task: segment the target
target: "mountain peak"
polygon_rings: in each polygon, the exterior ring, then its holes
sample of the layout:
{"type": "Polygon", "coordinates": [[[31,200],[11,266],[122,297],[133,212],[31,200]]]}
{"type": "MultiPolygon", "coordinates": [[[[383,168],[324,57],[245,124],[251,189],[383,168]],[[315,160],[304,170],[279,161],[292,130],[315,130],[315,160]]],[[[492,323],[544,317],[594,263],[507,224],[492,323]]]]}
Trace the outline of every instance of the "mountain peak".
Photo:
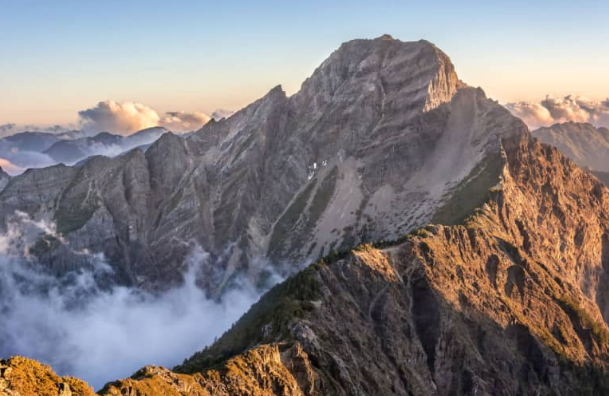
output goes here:
{"type": "Polygon", "coordinates": [[[394,39],[391,35],[387,34],[383,34],[383,35],[377,38],[377,40],[383,40],[387,41],[394,40],[394,39]]]}
{"type": "Polygon", "coordinates": [[[384,35],[376,39],[356,39],[344,43],[325,60],[303,84],[301,90],[293,96],[293,101],[303,105],[305,101],[316,108],[313,112],[321,112],[331,101],[340,101],[355,102],[359,100],[368,100],[379,101],[387,112],[404,106],[409,109],[409,116],[413,116],[423,111],[429,111],[450,100],[461,86],[450,58],[433,44],[426,41],[401,41],[388,35],[384,35]]]}

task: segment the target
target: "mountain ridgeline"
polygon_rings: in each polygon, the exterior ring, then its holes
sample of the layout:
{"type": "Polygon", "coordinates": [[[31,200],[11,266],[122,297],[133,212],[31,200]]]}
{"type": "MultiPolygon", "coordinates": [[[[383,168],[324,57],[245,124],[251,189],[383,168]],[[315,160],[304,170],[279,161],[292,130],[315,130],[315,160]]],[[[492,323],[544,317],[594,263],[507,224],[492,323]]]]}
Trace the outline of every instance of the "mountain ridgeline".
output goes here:
{"type": "MultiPolygon", "coordinates": [[[[36,219],[54,219],[65,243],[49,243],[48,237],[34,253],[59,272],[88,265],[75,251],[103,252],[119,276],[114,280],[153,289],[167,288],[178,282],[190,250],[198,244],[215,258],[200,283],[210,294],[219,294],[237,273],[245,273],[254,281],[264,276],[267,261],[290,278],[270,290],[217,341],[172,369],[147,365],[131,377],[106,384],[99,395],[559,395],[597,395],[609,393],[609,289],[609,189],[555,148],[535,140],[522,122],[479,90],[460,82],[448,57],[428,41],[404,42],[384,36],[374,40],[355,40],[342,45],[305,81],[300,91],[289,98],[279,87],[227,119],[209,123],[186,140],[166,133],[145,152],[138,149],[118,158],[94,157],[79,168],[62,166],[30,171],[9,180],[0,194],[0,221],[6,223],[17,209],[36,219]]],[[[81,381],[52,375],[28,376],[28,367],[48,372],[36,363],[15,359],[0,362],[0,392],[26,395],[29,389],[50,389],[49,394],[90,394],[81,381]]]]}
{"type": "Polygon", "coordinates": [[[289,98],[280,87],[225,120],[211,121],[186,140],[166,133],[145,152],[136,149],[118,158],[94,157],[78,168],[62,166],[30,171],[11,180],[0,194],[0,227],[4,227],[17,210],[26,213],[33,219],[53,219],[67,244],[41,243],[34,254],[60,272],[88,265],[85,257],[73,251],[102,252],[116,271],[116,282],[152,289],[165,289],[179,283],[186,268],[185,260],[197,244],[212,256],[201,285],[211,294],[220,294],[237,274],[246,274],[254,284],[265,277],[269,261],[282,274],[291,274],[324,255],[368,241],[394,239],[433,220],[457,221],[482,201],[468,198],[469,189],[484,192],[499,173],[500,138],[522,134],[526,126],[495,102],[488,99],[480,89],[471,88],[460,82],[448,57],[428,41],[402,42],[386,36],[373,40],[355,40],[342,45],[303,84],[301,90],[289,98]],[[457,210],[441,210],[451,198],[457,210]]]}

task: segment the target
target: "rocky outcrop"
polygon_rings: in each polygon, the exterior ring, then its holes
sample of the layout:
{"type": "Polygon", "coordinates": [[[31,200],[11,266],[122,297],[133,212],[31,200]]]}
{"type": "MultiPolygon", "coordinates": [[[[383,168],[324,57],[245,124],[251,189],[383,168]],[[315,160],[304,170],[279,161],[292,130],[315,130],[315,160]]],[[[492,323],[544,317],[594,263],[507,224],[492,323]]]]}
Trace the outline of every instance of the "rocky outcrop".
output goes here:
{"type": "Polygon", "coordinates": [[[556,147],[576,162],[579,166],[589,168],[594,171],[609,172],[609,130],[603,127],[597,128],[588,123],[582,123],[568,122],[538,129],[533,131],[533,135],[538,138],[541,142],[549,144],[556,147]]]}
{"type": "MultiPolygon", "coordinates": [[[[205,394],[200,388],[235,386],[235,393],[246,395],[278,394],[303,395],[545,395],[606,394],[609,390],[609,329],[607,325],[609,296],[605,288],[609,239],[609,190],[554,148],[540,144],[527,135],[503,140],[502,172],[495,186],[487,192],[486,201],[459,226],[430,225],[396,242],[380,242],[323,259],[269,292],[238,323],[213,345],[189,359],[172,372],[135,377],[110,384],[101,393],[115,396],[124,392],[150,394],[156,383],[190,383],[194,387],[182,390],[183,394],[205,394]],[[237,361],[246,378],[235,376],[226,368],[237,361]],[[286,384],[280,391],[270,386],[279,382],[286,384]],[[261,354],[273,350],[274,359],[261,354]]],[[[177,385],[168,385],[174,393],[177,385]]]]}
{"type": "MultiPolygon", "coordinates": [[[[478,181],[478,187],[489,187],[476,176],[491,177],[499,171],[495,163],[486,161],[500,152],[500,138],[519,135],[526,129],[523,123],[477,89],[466,87],[457,77],[450,59],[431,43],[424,41],[406,43],[386,36],[373,40],[356,40],[343,44],[304,82],[300,91],[289,98],[280,87],[228,118],[210,122],[186,140],[166,134],[144,153],[135,151],[116,159],[94,158],[81,167],[31,171],[14,179],[0,195],[0,228],[16,210],[28,213],[33,219],[53,219],[68,245],[58,245],[39,256],[58,271],[83,264],[70,251],[103,252],[117,272],[117,281],[152,288],[166,288],[180,281],[186,258],[196,244],[211,255],[200,284],[212,294],[220,293],[238,273],[246,274],[253,282],[264,278],[264,263],[271,261],[278,271],[288,274],[333,251],[382,238],[394,238],[429,222],[462,185],[478,181]],[[34,178],[53,186],[49,191],[32,184],[34,178]]],[[[460,213],[465,213],[478,203],[462,199],[460,213]]]]}
{"type": "Polygon", "coordinates": [[[221,368],[191,375],[179,374],[161,367],[148,366],[134,374],[130,379],[106,385],[99,393],[106,395],[120,396],[153,395],[177,395],[226,396],[249,394],[254,395],[301,396],[315,388],[316,375],[303,351],[296,345],[281,352],[282,347],[278,345],[264,345],[249,351],[226,362],[221,368]]]}
{"type": "Polygon", "coordinates": [[[7,360],[0,360],[0,394],[8,396],[92,396],[96,394],[93,391],[87,384],[82,381],[72,377],[60,377],[55,374],[50,367],[33,360],[21,357],[14,357],[7,360]]]}

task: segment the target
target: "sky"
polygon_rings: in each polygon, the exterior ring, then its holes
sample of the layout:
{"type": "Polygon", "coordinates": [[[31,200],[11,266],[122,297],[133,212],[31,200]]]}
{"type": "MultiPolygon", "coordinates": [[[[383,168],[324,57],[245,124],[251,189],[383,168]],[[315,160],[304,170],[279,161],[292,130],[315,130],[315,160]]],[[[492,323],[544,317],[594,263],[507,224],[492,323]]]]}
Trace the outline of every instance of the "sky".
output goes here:
{"type": "Polygon", "coordinates": [[[302,83],[326,57],[343,42],[356,38],[374,38],[386,33],[404,41],[426,39],[435,43],[450,56],[461,79],[471,85],[483,87],[489,96],[502,102],[541,101],[548,93],[561,97],[574,93],[600,102],[609,96],[609,31],[606,27],[609,5],[606,1],[434,1],[320,1],[224,1],[56,0],[0,0],[0,123],[35,124],[73,124],[78,122],[78,112],[95,107],[101,101],[143,103],[161,114],[178,111],[209,114],[216,109],[238,110],[279,84],[290,94],[296,92],[302,83]]]}

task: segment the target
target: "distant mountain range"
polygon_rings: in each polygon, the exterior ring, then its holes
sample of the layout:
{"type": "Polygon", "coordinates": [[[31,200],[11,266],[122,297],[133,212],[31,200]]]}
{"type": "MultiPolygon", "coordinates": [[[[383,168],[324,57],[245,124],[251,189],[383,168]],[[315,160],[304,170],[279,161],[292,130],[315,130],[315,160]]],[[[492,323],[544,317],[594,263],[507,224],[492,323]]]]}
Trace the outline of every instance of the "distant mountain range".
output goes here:
{"type": "Polygon", "coordinates": [[[103,132],[91,137],[85,137],[80,131],[75,131],[59,134],[40,132],[24,132],[0,139],[0,159],[8,160],[13,167],[13,174],[19,174],[29,168],[40,168],[62,163],[68,165],[74,165],[92,156],[101,155],[112,157],[120,155],[137,147],[144,149],[155,141],[163,134],[169,132],[166,128],[156,127],[143,130],[128,136],[116,135],[107,132],[103,132]]]}
{"type": "Polygon", "coordinates": [[[107,132],[103,132],[91,137],[86,137],[70,140],[60,140],[43,152],[58,163],[70,164],[74,164],[86,158],[96,155],[102,155],[113,157],[124,153],[137,147],[144,149],[166,133],[170,132],[167,129],[160,127],[145,129],[128,136],[114,135],[107,132]]]}

